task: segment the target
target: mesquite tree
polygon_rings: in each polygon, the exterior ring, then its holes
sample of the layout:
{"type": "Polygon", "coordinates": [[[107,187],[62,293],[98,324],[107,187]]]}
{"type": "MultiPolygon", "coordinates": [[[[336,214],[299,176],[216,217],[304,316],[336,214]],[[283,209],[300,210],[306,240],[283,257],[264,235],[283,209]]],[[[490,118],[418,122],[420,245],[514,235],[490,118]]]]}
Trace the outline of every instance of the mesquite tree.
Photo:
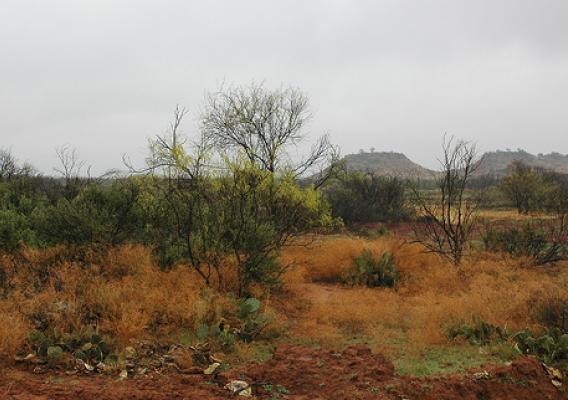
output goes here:
{"type": "Polygon", "coordinates": [[[319,136],[307,152],[298,147],[307,140],[309,136],[305,129],[311,117],[307,95],[295,88],[266,89],[262,84],[252,84],[246,87],[228,87],[207,96],[205,109],[201,118],[203,133],[224,155],[231,152],[244,155],[257,168],[273,173],[286,172],[296,178],[308,173],[318,176],[316,186],[320,185],[332,174],[338,155],[338,149],[331,144],[327,135],[319,136]],[[297,156],[304,153],[304,158],[297,156]]]}
{"type": "MultiPolygon", "coordinates": [[[[291,169],[280,157],[286,157],[283,148],[289,144],[287,140],[295,141],[296,136],[287,136],[275,122],[263,122],[273,127],[265,126],[262,131],[267,141],[269,136],[274,144],[263,147],[249,137],[245,148],[234,149],[233,144],[220,141],[223,136],[216,136],[209,130],[204,131],[193,144],[185,141],[178,131],[186,111],[177,108],[169,134],[150,140],[150,155],[145,169],[136,171],[146,173],[148,185],[144,198],[148,199],[148,209],[155,210],[156,217],[151,224],[156,231],[156,248],[164,264],[184,263],[192,267],[208,286],[224,286],[236,270],[237,286],[232,288],[240,296],[246,295],[251,285],[256,284],[268,286],[276,284],[283,270],[278,257],[281,248],[311,229],[332,223],[331,213],[322,195],[312,187],[301,188],[295,178],[310,165],[321,163],[320,156],[313,155],[291,169]]],[[[231,132],[245,132],[247,128],[238,125],[239,120],[231,121],[231,132]]],[[[271,109],[273,114],[286,114],[284,102],[271,109]]],[[[283,130],[299,126],[297,121],[283,130]]],[[[268,94],[254,93],[266,99],[268,94]]],[[[241,122],[248,127],[247,119],[241,122]]],[[[222,111],[217,104],[216,112],[222,111]]]]}

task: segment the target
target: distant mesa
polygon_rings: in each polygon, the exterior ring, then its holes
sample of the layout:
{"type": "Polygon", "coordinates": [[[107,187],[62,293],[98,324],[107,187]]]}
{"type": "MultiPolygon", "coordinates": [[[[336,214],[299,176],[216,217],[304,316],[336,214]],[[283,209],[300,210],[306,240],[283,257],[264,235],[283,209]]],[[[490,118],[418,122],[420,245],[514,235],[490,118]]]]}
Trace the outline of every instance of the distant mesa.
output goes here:
{"type": "Polygon", "coordinates": [[[509,167],[513,161],[520,161],[529,166],[540,167],[560,173],[564,174],[568,174],[568,155],[564,155],[554,152],[547,154],[542,154],[534,155],[521,149],[514,151],[499,151],[485,153],[482,157],[482,162],[480,168],[479,173],[484,175],[505,176],[509,167]]]}
{"type": "Polygon", "coordinates": [[[412,161],[403,154],[394,152],[360,152],[357,154],[350,154],[345,156],[343,160],[348,171],[372,172],[382,176],[396,176],[402,178],[409,178],[430,179],[435,176],[435,172],[424,167],[412,161]]]}
{"type": "MultiPolygon", "coordinates": [[[[373,172],[378,175],[415,179],[431,179],[436,176],[436,172],[417,164],[401,153],[391,152],[361,152],[357,154],[349,154],[342,158],[348,171],[373,172]]],[[[513,161],[520,161],[530,166],[545,168],[559,173],[568,174],[568,155],[564,155],[555,152],[547,154],[534,155],[521,149],[513,151],[509,150],[505,151],[499,150],[481,155],[481,165],[476,175],[488,175],[499,177],[506,175],[509,167],[513,161]]]]}

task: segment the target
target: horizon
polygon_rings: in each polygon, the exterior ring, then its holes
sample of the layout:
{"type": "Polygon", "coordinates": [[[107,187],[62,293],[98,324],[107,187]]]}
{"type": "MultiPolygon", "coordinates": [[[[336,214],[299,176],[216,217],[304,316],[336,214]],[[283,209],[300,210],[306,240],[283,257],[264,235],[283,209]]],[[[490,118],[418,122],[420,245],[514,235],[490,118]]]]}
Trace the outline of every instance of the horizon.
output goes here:
{"type": "MultiPolygon", "coordinates": [[[[423,164],[413,159],[403,152],[392,150],[382,150],[372,147],[367,148],[362,148],[355,152],[346,154],[341,153],[341,158],[343,159],[349,156],[355,156],[373,154],[377,155],[386,154],[392,154],[401,155],[411,162],[415,163],[420,167],[433,171],[437,171],[440,166],[437,158],[434,162],[438,163],[431,166],[423,164]]],[[[490,150],[477,153],[480,160],[487,154],[509,153],[514,154],[524,153],[536,158],[552,156],[558,155],[562,157],[568,157],[568,153],[565,154],[553,151],[546,153],[534,153],[521,148],[513,149],[508,148],[506,149],[500,149],[490,150]]],[[[36,168],[38,173],[47,178],[64,179],[56,170],[59,166],[55,165],[50,171],[44,171],[40,170],[34,165],[27,160],[20,158],[8,149],[0,147],[0,150],[7,150],[15,159],[20,165],[26,163],[32,167],[36,168]]],[[[100,177],[109,174],[111,179],[117,173],[119,177],[123,173],[127,172],[126,167],[123,163],[121,167],[112,167],[103,171],[97,175],[100,177]]],[[[85,177],[89,176],[96,177],[97,174],[89,175],[91,170],[96,169],[96,166],[88,162],[88,160],[84,160],[79,157],[77,161],[84,164],[82,170],[86,173],[81,173],[80,176],[85,177]]],[[[75,150],[70,145],[67,150],[75,150]]]]}

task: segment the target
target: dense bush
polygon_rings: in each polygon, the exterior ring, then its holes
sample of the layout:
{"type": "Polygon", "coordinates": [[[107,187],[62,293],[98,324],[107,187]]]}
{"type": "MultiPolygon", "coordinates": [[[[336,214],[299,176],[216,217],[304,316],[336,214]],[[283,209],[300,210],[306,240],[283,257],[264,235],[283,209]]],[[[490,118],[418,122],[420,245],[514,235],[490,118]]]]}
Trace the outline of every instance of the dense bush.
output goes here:
{"type": "Polygon", "coordinates": [[[482,238],[486,249],[490,251],[498,251],[505,252],[516,257],[528,257],[532,259],[535,265],[540,265],[565,259],[568,255],[568,243],[566,240],[566,228],[562,222],[560,227],[556,226],[556,221],[552,220],[538,221],[524,223],[521,227],[514,226],[501,229],[497,229],[492,227],[485,231],[482,238]]]}
{"type": "Polygon", "coordinates": [[[500,186],[504,193],[517,209],[519,213],[526,213],[537,209],[542,203],[543,189],[542,181],[538,173],[535,169],[530,167],[519,161],[516,161],[511,164],[509,174],[503,178],[500,186]]]}
{"type": "Polygon", "coordinates": [[[23,215],[11,210],[0,210],[0,249],[6,251],[14,251],[19,248],[22,243],[28,242],[32,241],[33,233],[30,228],[27,218],[23,215]]]}
{"type": "Polygon", "coordinates": [[[48,246],[60,243],[75,245],[103,243],[102,244],[117,244],[129,239],[139,238],[140,231],[143,229],[145,216],[140,213],[136,214],[138,190],[134,183],[126,181],[116,181],[105,186],[94,183],[88,186],[74,198],[70,200],[62,196],[55,204],[36,208],[31,215],[31,222],[38,234],[40,241],[48,246]]]}
{"type": "Polygon", "coordinates": [[[568,175],[555,173],[547,170],[543,175],[543,179],[547,185],[547,189],[543,204],[543,209],[547,212],[560,217],[568,215],[568,175]]]}
{"type": "Polygon", "coordinates": [[[489,228],[483,235],[484,244],[486,249],[492,251],[502,251],[515,256],[522,256],[537,257],[547,248],[547,238],[546,233],[543,229],[538,229],[531,224],[527,223],[520,227],[515,226],[502,229],[489,228]]]}
{"type": "Polygon", "coordinates": [[[519,213],[527,214],[532,211],[546,211],[558,215],[568,214],[568,176],[541,168],[528,166],[519,161],[516,161],[511,164],[509,173],[505,176],[500,184],[501,190],[509,200],[517,209],[519,213]]]}
{"type": "Polygon", "coordinates": [[[139,187],[135,179],[102,179],[98,180],[71,175],[59,180],[34,173],[32,167],[20,166],[12,159],[9,169],[10,173],[5,172],[0,179],[0,226],[1,246],[4,250],[13,251],[22,243],[34,246],[48,246],[62,243],[74,245],[90,244],[116,244],[126,240],[141,239],[140,235],[146,219],[143,213],[133,214],[139,203],[137,199],[139,187]]]}
{"type": "Polygon", "coordinates": [[[384,177],[371,172],[364,173],[358,172],[344,172],[340,174],[327,185],[325,192],[332,208],[333,215],[340,218],[347,224],[375,222],[390,222],[406,220],[412,215],[406,196],[406,185],[404,181],[395,177],[384,177]]]}

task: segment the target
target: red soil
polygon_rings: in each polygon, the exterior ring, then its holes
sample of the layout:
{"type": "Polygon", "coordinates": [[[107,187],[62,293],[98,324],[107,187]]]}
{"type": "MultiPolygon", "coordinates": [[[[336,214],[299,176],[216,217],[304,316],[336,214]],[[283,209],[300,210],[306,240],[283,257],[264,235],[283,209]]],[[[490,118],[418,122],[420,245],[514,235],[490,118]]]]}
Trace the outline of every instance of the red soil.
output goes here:
{"type": "Polygon", "coordinates": [[[362,346],[351,347],[340,354],[322,350],[316,351],[301,347],[281,346],[276,351],[273,359],[265,363],[249,365],[214,376],[171,374],[164,375],[152,374],[142,378],[119,381],[116,377],[102,376],[72,376],[54,373],[39,376],[28,371],[9,369],[0,370],[0,399],[102,399],[225,399],[234,397],[222,387],[231,379],[243,379],[252,385],[254,395],[260,399],[425,399],[458,399],[462,400],[497,399],[568,399],[568,393],[563,387],[555,388],[540,362],[530,358],[521,358],[510,366],[486,367],[487,374],[448,375],[422,378],[396,376],[392,363],[381,356],[372,354],[370,350],[362,346]]]}

